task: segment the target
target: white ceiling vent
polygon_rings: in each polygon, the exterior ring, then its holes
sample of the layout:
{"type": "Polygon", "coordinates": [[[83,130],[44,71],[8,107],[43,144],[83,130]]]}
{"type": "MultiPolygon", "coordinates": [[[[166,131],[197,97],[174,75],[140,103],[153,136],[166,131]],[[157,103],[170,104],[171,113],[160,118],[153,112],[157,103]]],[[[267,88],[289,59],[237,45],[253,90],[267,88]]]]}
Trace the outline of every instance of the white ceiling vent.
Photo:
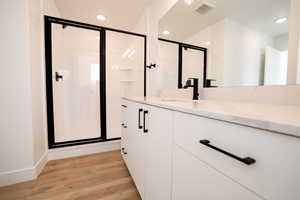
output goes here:
{"type": "Polygon", "coordinates": [[[216,8],[216,5],[206,2],[201,3],[200,5],[195,11],[202,15],[205,15],[206,14],[215,8],[216,8]]]}

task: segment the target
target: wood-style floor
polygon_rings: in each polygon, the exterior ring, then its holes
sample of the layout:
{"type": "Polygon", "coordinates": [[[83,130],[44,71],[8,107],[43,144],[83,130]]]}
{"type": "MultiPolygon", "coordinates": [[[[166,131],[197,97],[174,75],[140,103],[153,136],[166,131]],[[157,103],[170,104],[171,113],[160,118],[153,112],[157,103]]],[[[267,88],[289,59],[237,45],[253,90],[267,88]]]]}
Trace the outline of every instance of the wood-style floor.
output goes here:
{"type": "Polygon", "coordinates": [[[0,200],[141,200],[135,186],[123,161],[119,151],[114,151],[112,152],[102,153],[80,157],[51,161],[48,162],[40,176],[36,180],[0,188],[0,200]]]}

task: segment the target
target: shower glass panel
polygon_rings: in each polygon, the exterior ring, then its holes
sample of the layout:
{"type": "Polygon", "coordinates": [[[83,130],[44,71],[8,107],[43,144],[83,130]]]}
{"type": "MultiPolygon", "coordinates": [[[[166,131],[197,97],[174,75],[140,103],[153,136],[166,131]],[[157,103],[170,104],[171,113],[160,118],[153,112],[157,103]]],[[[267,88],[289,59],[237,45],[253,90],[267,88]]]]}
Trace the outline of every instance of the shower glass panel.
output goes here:
{"type": "Polygon", "coordinates": [[[101,138],[100,115],[100,65],[99,61],[100,49],[100,33],[99,31],[80,28],[73,26],[52,23],[52,61],[53,107],[55,130],[55,143],[74,141],[97,138],[101,138]]]}
{"type": "Polygon", "coordinates": [[[120,101],[122,96],[144,96],[144,82],[145,48],[144,44],[145,40],[143,37],[112,31],[106,31],[106,92],[107,112],[106,116],[107,124],[107,139],[109,139],[121,137],[121,129],[120,125],[121,117],[121,103],[120,101]]]}
{"type": "Polygon", "coordinates": [[[204,67],[204,52],[196,49],[188,48],[183,47],[182,54],[182,83],[185,84],[189,77],[190,78],[198,78],[199,80],[199,86],[202,87],[203,87],[204,67]]]}

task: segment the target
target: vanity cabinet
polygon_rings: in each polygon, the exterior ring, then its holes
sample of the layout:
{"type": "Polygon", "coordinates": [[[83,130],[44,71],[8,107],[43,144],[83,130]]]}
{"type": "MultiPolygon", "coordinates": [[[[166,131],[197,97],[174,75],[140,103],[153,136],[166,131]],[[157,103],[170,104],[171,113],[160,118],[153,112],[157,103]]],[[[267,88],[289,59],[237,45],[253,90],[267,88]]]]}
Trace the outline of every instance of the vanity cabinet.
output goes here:
{"type": "Polygon", "coordinates": [[[172,112],[163,109],[123,100],[122,104],[126,107],[122,113],[123,123],[127,124],[126,128],[123,127],[121,144],[123,157],[133,179],[143,200],[171,200],[171,182],[172,172],[171,168],[172,164],[172,129],[173,123],[172,112]]]}
{"type": "Polygon", "coordinates": [[[122,139],[123,157],[143,200],[200,200],[230,200],[234,199],[253,200],[263,199],[268,200],[300,200],[300,139],[290,136],[203,117],[131,101],[124,101],[126,108],[123,112],[123,119],[128,126],[122,130],[122,139]]]}

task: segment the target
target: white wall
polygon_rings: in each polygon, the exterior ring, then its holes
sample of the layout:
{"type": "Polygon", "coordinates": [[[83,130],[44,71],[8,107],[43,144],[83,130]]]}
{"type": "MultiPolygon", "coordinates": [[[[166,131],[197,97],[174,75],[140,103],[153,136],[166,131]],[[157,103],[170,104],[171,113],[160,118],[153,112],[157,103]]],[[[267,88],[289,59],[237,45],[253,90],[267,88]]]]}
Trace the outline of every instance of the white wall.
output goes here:
{"type": "Polygon", "coordinates": [[[297,84],[300,84],[300,32],[299,34],[299,41],[298,56],[298,66],[297,71],[298,69],[297,74],[298,72],[297,80],[297,84]]]}
{"type": "MultiPolygon", "coordinates": [[[[158,31],[159,26],[158,28],[159,21],[167,11],[178,1],[176,0],[152,0],[148,8],[147,14],[148,12],[147,22],[148,26],[147,30],[148,40],[148,57],[147,62],[148,60],[147,64],[154,63],[158,64],[159,62],[158,47],[159,49],[158,36],[159,36],[158,31]]],[[[160,78],[159,65],[156,69],[148,70],[147,71],[147,95],[150,96],[155,96],[159,95],[161,88],[160,82],[160,78]]]]}
{"type": "Polygon", "coordinates": [[[0,143],[0,185],[5,185],[33,179],[38,175],[47,160],[47,154],[48,150],[47,146],[46,125],[46,111],[44,69],[44,49],[43,26],[43,10],[44,2],[48,5],[54,5],[53,0],[26,0],[22,1],[14,0],[2,0],[0,4],[1,25],[2,27],[0,38],[1,45],[0,50],[1,75],[0,80],[1,84],[0,125],[1,138],[0,143]]]}
{"type": "Polygon", "coordinates": [[[1,58],[0,60],[1,70],[0,74],[1,102],[0,107],[1,113],[0,118],[0,131],[1,135],[0,146],[0,176],[13,171],[31,167],[33,163],[33,147],[32,142],[33,138],[32,131],[32,114],[31,79],[31,71],[29,54],[28,31],[28,9],[27,1],[9,0],[2,0],[0,4],[0,21],[1,25],[0,40],[0,54],[1,58]]]}
{"type": "Polygon", "coordinates": [[[207,78],[210,79],[214,79],[218,80],[212,84],[217,85],[222,85],[223,83],[223,74],[224,62],[225,51],[224,53],[225,47],[225,20],[216,23],[199,32],[191,36],[183,42],[185,42],[190,44],[194,44],[198,46],[205,47],[208,49],[207,72],[207,78]],[[205,44],[210,41],[210,45],[205,44]]]}
{"type": "Polygon", "coordinates": [[[44,70],[43,31],[43,17],[42,12],[43,2],[40,0],[29,0],[28,4],[29,8],[29,38],[30,43],[29,46],[31,70],[32,109],[32,120],[34,152],[34,165],[46,154],[47,150],[47,144],[46,137],[47,139],[46,118],[46,106],[45,89],[44,70]]]}
{"type": "Polygon", "coordinates": [[[298,63],[299,45],[298,47],[299,42],[300,24],[300,1],[298,0],[292,0],[291,3],[291,11],[289,19],[289,54],[288,75],[288,84],[292,84],[293,86],[296,82],[298,72],[297,74],[298,63]]]}
{"type": "Polygon", "coordinates": [[[278,50],[281,51],[287,51],[288,49],[288,39],[289,41],[288,36],[289,38],[288,34],[284,34],[273,38],[273,43],[274,43],[273,47],[278,50]]]}
{"type": "Polygon", "coordinates": [[[158,59],[158,51],[157,53],[158,45],[158,34],[159,36],[158,30],[159,26],[158,28],[159,21],[167,12],[178,0],[163,0],[165,1],[157,0],[152,0],[150,5],[149,6],[149,10],[148,15],[149,13],[148,22],[148,27],[149,47],[149,62],[156,63],[158,59]]]}
{"type": "Polygon", "coordinates": [[[228,19],[227,18],[225,28],[225,62],[223,76],[223,86],[255,86],[263,84],[264,59],[265,53],[265,48],[268,46],[273,46],[273,42],[271,38],[261,33],[228,19]]]}
{"type": "Polygon", "coordinates": [[[55,0],[43,0],[43,9],[44,15],[46,15],[54,17],[61,17],[61,15],[55,3],[55,0]]]}
{"type": "Polygon", "coordinates": [[[234,20],[226,19],[212,25],[188,38],[185,42],[208,48],[208,67],[207,77],[210,79],[214,79],[218,80],[212,84],[223,87],[230,86],[238,86],[261,85],[263,80],[264,52],[265,47],[273,45],[272,38],[265,35],[233,21],[234,20]],[[207,45],[206,42],[210,42],[210,45],[207,45]]]}

